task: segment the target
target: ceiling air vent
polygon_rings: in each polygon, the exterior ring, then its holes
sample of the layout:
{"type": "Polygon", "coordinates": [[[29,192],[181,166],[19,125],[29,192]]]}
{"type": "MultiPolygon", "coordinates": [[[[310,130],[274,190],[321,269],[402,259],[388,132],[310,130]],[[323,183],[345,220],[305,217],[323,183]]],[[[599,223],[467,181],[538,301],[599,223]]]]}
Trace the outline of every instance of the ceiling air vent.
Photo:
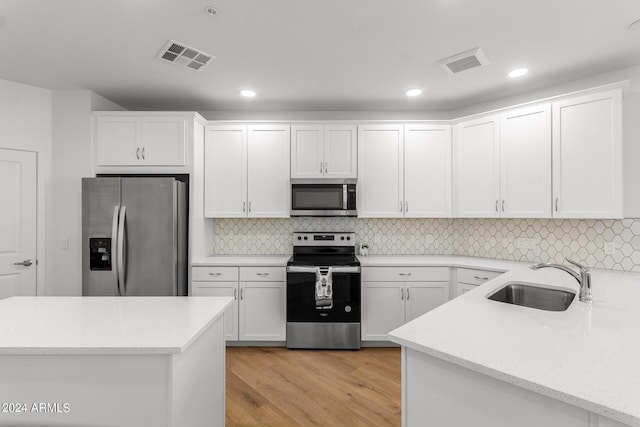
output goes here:
{"type": "Polygon", "coordinates": [[[436,63],[441,66],[447,73],[453,75],[469,69],[475,68],[481,66],[487,65],[489,62],[487,58],[480,48],[475,48],[440,60],[436,63]]]}
{"type": "Polygon", "coordinates": [[[213,61],[215,57],[211,55],[190,47],[182,43],[170,40],[162,50],[158,56],[159,58],[196,71],[199,71],[213,61]]]}

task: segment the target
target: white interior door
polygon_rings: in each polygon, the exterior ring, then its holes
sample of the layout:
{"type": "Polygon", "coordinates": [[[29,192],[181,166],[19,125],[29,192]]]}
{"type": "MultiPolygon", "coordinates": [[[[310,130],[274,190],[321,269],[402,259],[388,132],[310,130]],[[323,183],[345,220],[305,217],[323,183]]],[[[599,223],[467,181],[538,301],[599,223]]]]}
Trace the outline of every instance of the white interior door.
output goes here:
{"type": "Polygon", "coordinates": [[[0,299],[16,295],[29,296],[36,296],[36,184],[37,180],[36,167],[36,153],[14,150],[0,149],[0,201],[0,267],[0,299]]]}

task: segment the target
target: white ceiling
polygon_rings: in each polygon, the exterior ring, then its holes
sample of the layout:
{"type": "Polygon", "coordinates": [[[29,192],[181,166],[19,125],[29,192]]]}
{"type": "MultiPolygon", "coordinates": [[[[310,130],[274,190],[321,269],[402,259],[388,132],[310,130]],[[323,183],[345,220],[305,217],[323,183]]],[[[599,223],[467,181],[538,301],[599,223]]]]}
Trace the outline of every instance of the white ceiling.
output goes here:
{"type": "Polygon", "coordinates": [[[189,0],[1,0],[0,5],[0,78],[53,89],[89,89],[129,109],[188,110],[443,110],[454,109],[640,63],[640,32],[627,29],[640,15],[640,0],[189,0]],[[216,61],[198,73],[155,58],[170,38],[216,56],[216,61]],[[445,74],[435,61],[474,47],[482,47],[491,64],[452,76],[445,74]],[[515,81],[505,77],[509,70],[522,66],[530,68],[528,75],[515,81]],[[408,99],[403,93],[410,88],[424,88],[423,96],[408,99]],[[259,94],[253,99],[241,98],[238,90],[252,88],[259,94]],[[220,13],[213,18],[204,12],[207,5],[216,7],[220,13]]]}

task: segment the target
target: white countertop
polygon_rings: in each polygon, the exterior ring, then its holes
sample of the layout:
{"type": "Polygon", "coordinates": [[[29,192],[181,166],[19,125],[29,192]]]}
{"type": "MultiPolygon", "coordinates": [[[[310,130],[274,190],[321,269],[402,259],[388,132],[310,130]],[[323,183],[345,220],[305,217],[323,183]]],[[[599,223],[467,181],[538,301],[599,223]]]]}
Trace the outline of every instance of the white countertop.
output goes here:
{"type": "Polygon", "coordinates": [[[0,354],[162,354],[181,353],[213,322],[232,304],[233,298],[229,297],[14,297],[0,300],[0,354]]]}
{"type": "MultiPolygon", "coordinates": [[[[491,301],[485,297],[509,281],[532,282],[578,290],[578,283],[566,273],[553,269],[530,270],[527,263],[512,263],[508,272],[400,327],[390,333],[390,340],[407,347],[610,418],[632,425],[640,425],[640,274],[592,270],[593,305],[578,302],[577,296],[566,312],[551,312],[491,301]]],[[[455,265],[485,267],[485,260],[469,258],[473,263],[461,262],[462,257],[454,257],[455,265]]],[[[503,261],[486,260],[486,266],[504,267],[503,261]]]]}
{"type": "Polygon", "coordinates": [[[523,263],[512,261],[507,261],[494,259],[469,257],[450,255],[393,255],[387,256],[373,255],[367,256],[358,256],[362,266],[437,266],[458,267],[477,268],[498,271],[507,271],[516,268],[521,267],[523,263]]]}
{"type": "Polygon", "coordinates": [[[258,255],[221,255],[219,256],[212,256],[200,258],[192,260],[192,266],[274,266],[285,266],[291,255],[276,255],[272,256],[258,255]]]}

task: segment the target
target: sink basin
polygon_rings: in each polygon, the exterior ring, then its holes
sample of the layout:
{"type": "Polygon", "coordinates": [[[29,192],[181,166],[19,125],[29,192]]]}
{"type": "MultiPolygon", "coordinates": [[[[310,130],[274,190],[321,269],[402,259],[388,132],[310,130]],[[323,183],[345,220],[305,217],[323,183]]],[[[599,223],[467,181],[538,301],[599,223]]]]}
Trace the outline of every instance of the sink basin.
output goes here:
{"type": "Polygon", "coordinates": [[[574,292],[550,288],[540,285],[515,282],[511,282],[491,294],[487,298],[494,301],[518,305],[538,309],[550,311],[565,311],[572,302],[576,295],[574,292]]]}

